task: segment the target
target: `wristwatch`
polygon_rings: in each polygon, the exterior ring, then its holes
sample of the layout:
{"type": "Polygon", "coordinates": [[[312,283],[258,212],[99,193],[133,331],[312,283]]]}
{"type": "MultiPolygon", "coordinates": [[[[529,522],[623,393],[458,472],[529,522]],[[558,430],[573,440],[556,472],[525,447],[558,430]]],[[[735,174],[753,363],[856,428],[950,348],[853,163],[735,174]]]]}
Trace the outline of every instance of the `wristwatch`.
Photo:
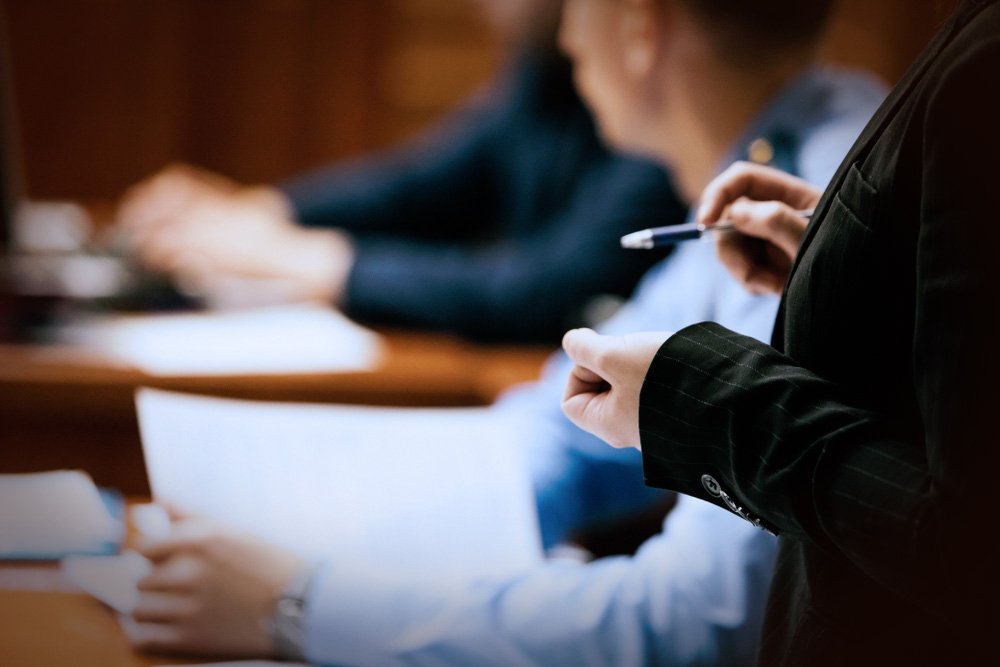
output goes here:
{"type": "Polygon", "coordinates": [[[276,595],[274,610],[268,622],[268,628],[275,655],[282,660],[304,661],[304,628],[307,592],[316,566],[310,566],[303,569],[282,589],[276,595]]]}

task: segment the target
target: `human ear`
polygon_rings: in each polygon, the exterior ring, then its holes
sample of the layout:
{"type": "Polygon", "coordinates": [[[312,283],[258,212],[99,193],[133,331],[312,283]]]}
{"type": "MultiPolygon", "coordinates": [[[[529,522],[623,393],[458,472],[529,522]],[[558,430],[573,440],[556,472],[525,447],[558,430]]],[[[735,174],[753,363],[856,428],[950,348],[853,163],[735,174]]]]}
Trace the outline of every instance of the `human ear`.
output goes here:
{"type": "Polygon", "coordinates": [[[622,16],[620,24],[621,40],[624,53],[624,61],[625,73],[632,78],[639,79],[644,78],[650,74],[655,64],[658,46],[658,19],[654,0],[623,0],[622,5],[622,16]]]}

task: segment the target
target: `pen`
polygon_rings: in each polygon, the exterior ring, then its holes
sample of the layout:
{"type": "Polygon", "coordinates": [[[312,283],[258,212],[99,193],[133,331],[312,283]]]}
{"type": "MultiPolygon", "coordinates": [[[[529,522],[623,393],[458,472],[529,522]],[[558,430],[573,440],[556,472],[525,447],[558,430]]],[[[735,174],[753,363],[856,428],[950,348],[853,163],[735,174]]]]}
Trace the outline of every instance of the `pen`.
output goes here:
{"type": "MultiPolygon", "coordinates": [[[[733,230],[735,225],[730,221],[722,220],[711,226],[698,223],[690,223],[645,229],[622,236],[620,242],[622,247],[628,249],[650,249],[689,240],[699,239],[704,233],[715,231],[719,232],[733,230]]],[[[809,219],[813,212],[812,209],[795,211],[797,215],[804,219],[809,219]]]]}

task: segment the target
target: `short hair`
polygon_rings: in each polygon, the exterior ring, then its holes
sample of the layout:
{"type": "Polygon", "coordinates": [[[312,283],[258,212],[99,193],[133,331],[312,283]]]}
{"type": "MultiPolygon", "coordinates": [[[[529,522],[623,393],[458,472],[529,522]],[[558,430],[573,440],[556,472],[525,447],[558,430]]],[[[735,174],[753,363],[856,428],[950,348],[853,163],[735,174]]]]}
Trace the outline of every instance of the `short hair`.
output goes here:
{"type": "Polygon", "coordinates": [[[755,54],[759,57],[778,56],[790,51],[796,51],[814,45],[820,36],[836,0],[678,0],[698,23],[703,26],[715,49],[724,56],[728,54],[741,59],[755,54]]]}

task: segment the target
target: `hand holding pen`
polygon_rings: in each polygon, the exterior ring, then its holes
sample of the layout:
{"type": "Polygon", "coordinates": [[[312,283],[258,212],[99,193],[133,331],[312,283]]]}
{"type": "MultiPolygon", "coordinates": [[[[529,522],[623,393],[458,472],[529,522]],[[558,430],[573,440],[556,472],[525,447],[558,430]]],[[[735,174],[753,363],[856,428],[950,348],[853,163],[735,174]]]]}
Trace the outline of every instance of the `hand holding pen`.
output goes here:
{"type": "MultiPolygon", "coordinates": [[[[711,232],[721,232],[737,230],[736,223],[731,219],[724,219],[710,225],[696,222],[644,229],[622,236],[620,241],[623,248],[630,249],[650,249],[675,244],[683,241],[700,239],[704,234],[711,232]]],[[[812,208],[790,211],[796,216],[803,220],[808,221],[813,212],[812,208]]],[[[752,206],[766,204],[763,202],[747,203],[752,206]]]]}
{"type": "Polygon", "coordinates": [[[715,237],[720,259],[734,277],[753,293],[781,292],[812,211],[819,201],[822,193],[807,182],[776,169],[746,162],[737,162],[714,179],[704,191],[694,224],[683,231],[673,226],[684,238],[698,238],[707,231],[729,229],[739,233],[721,233],[715,237]]]}

